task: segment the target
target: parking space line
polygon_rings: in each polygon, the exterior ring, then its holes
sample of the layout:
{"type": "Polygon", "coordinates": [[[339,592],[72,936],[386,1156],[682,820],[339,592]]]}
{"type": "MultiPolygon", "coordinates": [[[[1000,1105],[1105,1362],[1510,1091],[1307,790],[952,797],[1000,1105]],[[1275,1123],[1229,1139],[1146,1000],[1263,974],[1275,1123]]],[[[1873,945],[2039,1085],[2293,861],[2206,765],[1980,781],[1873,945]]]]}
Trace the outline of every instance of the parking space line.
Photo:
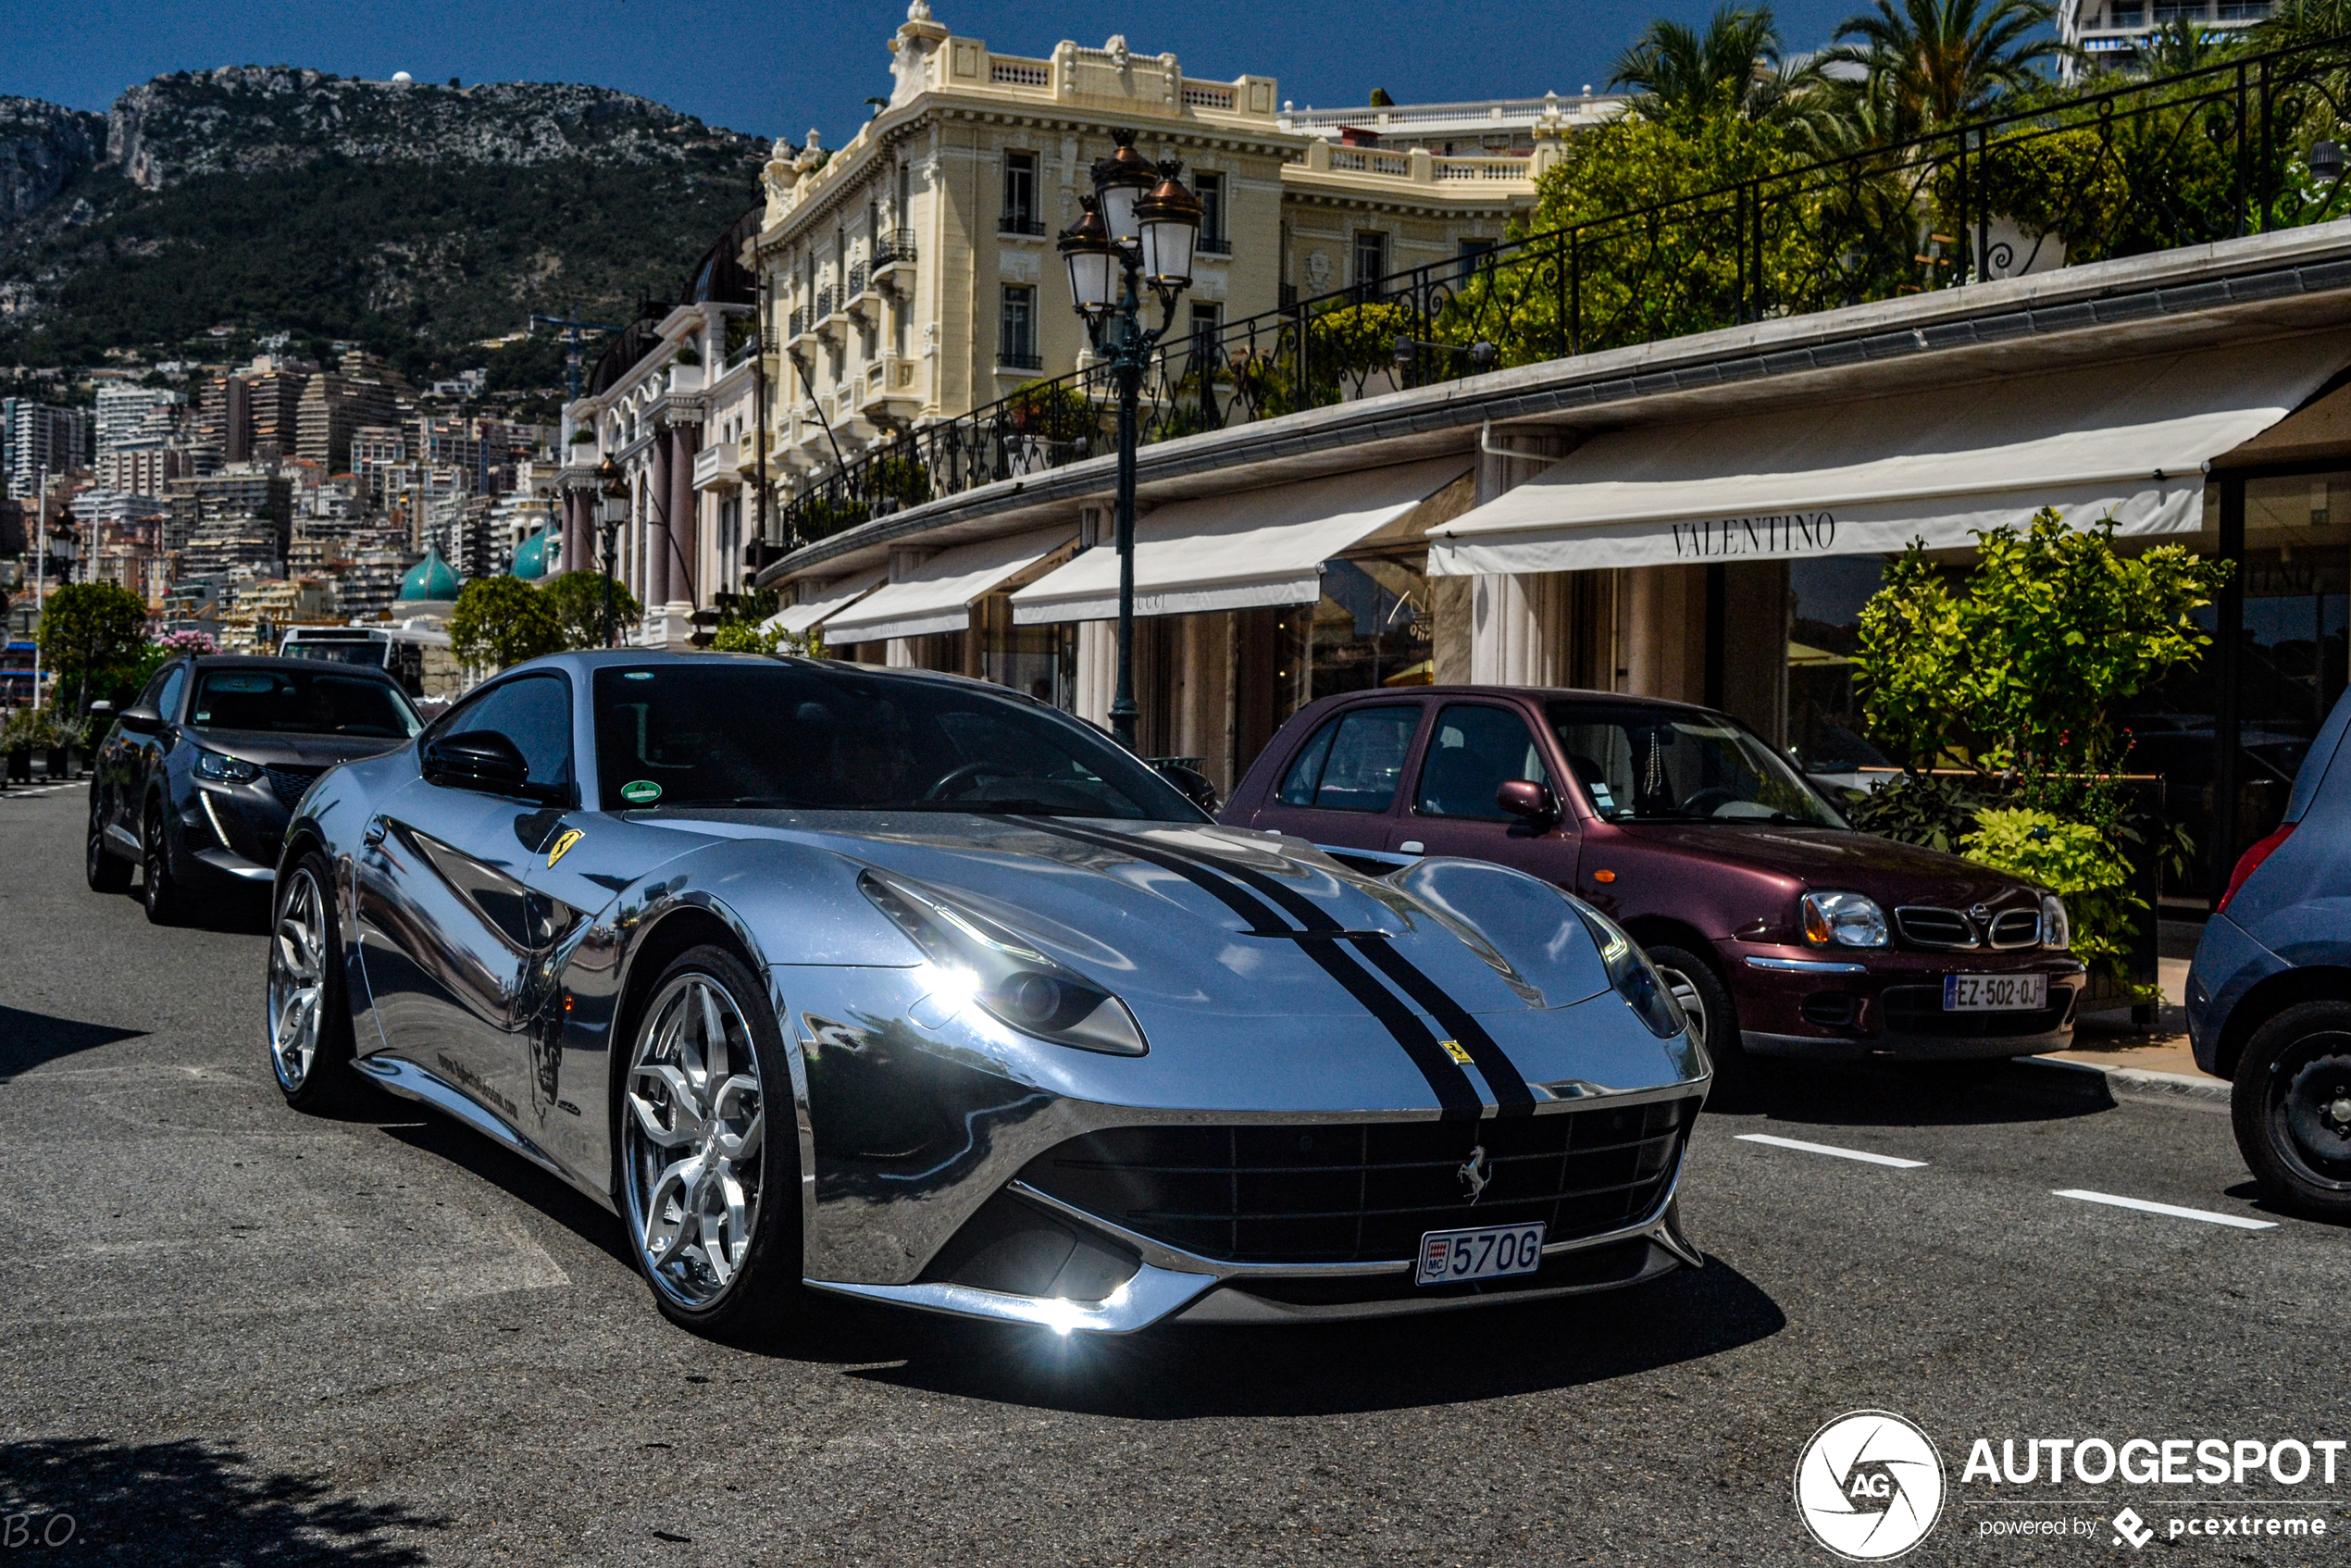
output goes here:
{"type": "Polygon", "coordinates": [[[2054,1196],[2248,1230],[2277,1228],[2276,1223],[2084,1189],[2059,1189],[2052,1192],[2054,1196]]]}
{"type": "Polygon", "coordinates": [[[1860,1151],[1798,1140],[1763,1134],[1735,1135],[1737,1139],[1800,1151],[1899,1168],[1922,1168],[1927,1162],[1898,1158],[1860,1151]]]}

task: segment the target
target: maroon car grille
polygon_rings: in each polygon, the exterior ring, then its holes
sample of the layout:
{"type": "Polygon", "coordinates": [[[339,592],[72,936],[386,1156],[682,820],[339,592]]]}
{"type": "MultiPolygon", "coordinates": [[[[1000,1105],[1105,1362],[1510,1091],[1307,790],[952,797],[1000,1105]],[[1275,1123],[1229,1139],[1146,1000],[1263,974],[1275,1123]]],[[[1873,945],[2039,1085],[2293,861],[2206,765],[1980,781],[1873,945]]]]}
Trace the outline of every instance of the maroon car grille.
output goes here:
{"type": "Polygon", "coordinates": [[[1153,1239],[1202,1256],[1242,1263],[1408,1261],[1426,1230],[1542,1221],[1550,1242],[1600,1235],[1645,1218],[1663,1201],[1697,1104],[1686,1097],[1643,1106],[1579,1110],[1467,1124],[1433,1122],[1120,1128],[1071,1139],[1029,1163],[1021,1178],[1053,1198],[1153,1239]],[[1482,1149],[1484,1187],[1474,1203],[1463,1169],[1482,1149]]]}
{"type": "Polygon", "coordinates": [[[1960,949],[1977,946],[1978,937],[1974,925],[1966,914],[1957,910],[1927,906],[1899,906],[1895,912],[1896,924],[1905,940],[1915,946],[1943,949],[1960,949]]]}

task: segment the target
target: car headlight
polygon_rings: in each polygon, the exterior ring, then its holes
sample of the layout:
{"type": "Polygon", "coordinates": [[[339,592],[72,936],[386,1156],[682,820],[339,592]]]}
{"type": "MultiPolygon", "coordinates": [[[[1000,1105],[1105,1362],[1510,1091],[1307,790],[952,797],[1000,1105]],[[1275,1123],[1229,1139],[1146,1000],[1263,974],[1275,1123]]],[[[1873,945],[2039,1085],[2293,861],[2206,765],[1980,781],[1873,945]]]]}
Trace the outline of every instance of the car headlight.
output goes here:
{"type": "Polygon", "coordinates": [[[1148,1053],[1148,1043],[1124,1002],[1070,971],[993,922],[892,878],[867,870],[860,874],[860,890],[909,936],[930,962],[950,977],[945,989],[961,989],[988,1013],[1014,1030],[1057,1043],[1091,1051],[1136,1056],[1148,1053]]]}
{"type": "Polygon", "coordinates": [[[1644,953],[1630,937],[1605,915],[1578,901],[1575,906],[1595,941],[1611,984],[1651,1032],[1662,1039],[1673,1039],[1687,1030],[1687,1019],[1644,953]]]}
{"type": "Polygon", "coordinates": [[[1805,893],[1800,903],[1804,938],[1812,944],[1868,948],[1885,947],[1889,943],[1889,927],[1883,910],[1873,899],[1855,892],[1827,891],[1805,893]]]}
{"type": "Polygon", "coordinates": [[[2053,893],[2046,893],[2042,899],[2042,934],[2043,947],[2062,952],[2070,948],[2071,937],[2070,918],[2060,898],[2053,893]]]}
{"type": "Polygon", "coordinates": [[[260,765],[213,751],[198,749],[193,770],[198,778],[214,782],[230,783],[248,782],[260,777],[266,769],[260,765]]]}

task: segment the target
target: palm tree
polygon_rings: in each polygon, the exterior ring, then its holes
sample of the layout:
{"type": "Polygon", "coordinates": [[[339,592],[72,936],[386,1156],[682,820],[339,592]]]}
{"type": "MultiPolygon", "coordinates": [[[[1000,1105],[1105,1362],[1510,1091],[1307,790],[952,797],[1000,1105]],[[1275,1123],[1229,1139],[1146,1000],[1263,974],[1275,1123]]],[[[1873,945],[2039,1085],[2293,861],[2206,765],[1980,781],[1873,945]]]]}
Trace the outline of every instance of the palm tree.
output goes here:
{"type": "Polygon", "coordinates": [[[1897,116],[1911,132],[1937,130],[1984,113],[2002,94],[2041,82],[2040,63],[2063,55],[2065,48],[2053,35],[2033,36],[2054,19],[2055,6],[2046,0],[1992,0],[1987,9],[1979,0],[1875,0],[1874,11],[1851,18],[1838,27],[1835,37],[1848,41],[1825,53],[1824,61],[1857,64],[1883,81],[1897,116]]]}
{"type": "Polygon", "coordinates": [[[1769,7],[1744,9],[1725,5],[1715,11],[1702,33],[1678,22],[1659,19],[1618,59],[1609,86],[1633,88],[1632,111],[1652,120],[1687,123],[1734,112],[1757,120],[1777,119],[1787,112],[1812,80],[1810,67],[1785,65],[1776,23],[1769,7]]]}
{"type": "Polygon", "coordinates": [[[2158,28],[2141,46],[2133,74],[2147,80],[2158,80],[2186,74],[2215,66],[2237,53],[2242,44],[2238,39],[2205,31],[2186,21],[2175,19],[2158,28]]]}

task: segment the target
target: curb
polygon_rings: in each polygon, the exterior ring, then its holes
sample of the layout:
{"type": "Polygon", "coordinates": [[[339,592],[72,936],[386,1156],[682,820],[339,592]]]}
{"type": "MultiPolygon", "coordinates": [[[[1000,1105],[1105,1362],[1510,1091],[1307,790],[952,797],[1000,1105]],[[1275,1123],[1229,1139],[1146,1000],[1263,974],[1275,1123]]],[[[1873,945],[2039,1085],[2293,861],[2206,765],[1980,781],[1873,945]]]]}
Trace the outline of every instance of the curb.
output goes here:
{"type": "Polygon", "coordinates": [[[2027,1057],[2017,1059],[2022,1064],[2068,1074],[2094,1076],[2103,1080],[2109,1092],[2186,1100],[2222,1106],[2230,1105],[2233,1086],[2226,1081],[2202,1076],[2120,1066],[2111,1067],[2046,1057],[2027,1057]]]}

